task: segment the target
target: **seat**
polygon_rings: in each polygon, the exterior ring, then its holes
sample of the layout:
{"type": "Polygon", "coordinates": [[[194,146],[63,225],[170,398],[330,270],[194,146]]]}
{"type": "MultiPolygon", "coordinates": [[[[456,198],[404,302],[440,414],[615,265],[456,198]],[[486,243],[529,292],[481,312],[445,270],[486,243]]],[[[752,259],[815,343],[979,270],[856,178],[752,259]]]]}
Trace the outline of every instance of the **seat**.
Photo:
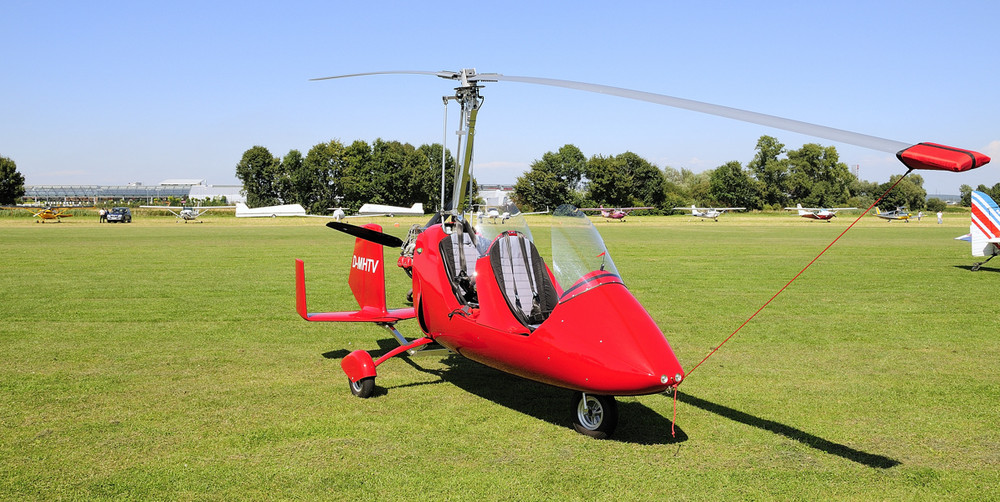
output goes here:
{"type": "Polygon", "coordinates": [[[509,231],[499,235],[490,248],[488,254],[498,285],[512,312],[521,323],[530,329],[534,329],[547,318],[558,302],[558,297],[542,259],[533,243],[519,232],[509,231]]]}
{"type": "Polygon", "coordinates": [[[478,297],[475,284],[475,265],[479,257],[479,253],[475,243],[475,235],[467,223],[463,222],[455,225],[455,232],[440,241],[439,248],[442,259],[456,299],[463,305],[478,306],[478,297]]]}

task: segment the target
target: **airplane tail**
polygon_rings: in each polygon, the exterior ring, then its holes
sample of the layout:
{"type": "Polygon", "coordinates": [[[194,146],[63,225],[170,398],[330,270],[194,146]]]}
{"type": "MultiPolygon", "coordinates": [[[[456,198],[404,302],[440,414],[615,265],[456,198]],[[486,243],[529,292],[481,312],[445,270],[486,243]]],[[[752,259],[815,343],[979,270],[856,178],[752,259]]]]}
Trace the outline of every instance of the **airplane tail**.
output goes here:
{"type": "Polygon", "coordinates": [[[972,251],[972,256],[983,256],[996,254],[1000,246],[1000,207],[988,194],[978,191],[972,191],[972,205],[970,231],[972,251]]]}
{"type": "Polygon", "coordinates": [[[249,207],[245,203],[241,202],[236,202],[236,217],[246,217],[249,212],[249,207]]]}
{"type": "MultiPolygon", "coordinates": [[[[304,263],[300,260],[296,260],[296,308],[300,316],[309,321],[353,321],[390,323],[415,317],[414,308],[408,308],[389,310],[386,305],[383,246],[378,243],[360,238],[356,239],[350,274],[348,280],[349,285],[359,306],[359,311],[348,312],[307,313],[304,271],[304,263]]],[[[376,224],[367,224],[362,227],[381,233],[382,227],[376,224]]]]}
{"type": "Polygon", "coordinates": [[[804,210],[803,209],[801,203],[799,203],[798,205],[797,203],[796,209],[798,210],[798,214],[801,216],[808,214],[810,213],[804,210]]]}
{"type": "Polygon", "coordinates": [[[691,215],[694,216],[697,214],[697,209],[696,205],[692,204],[691,209],[691,215]]]}

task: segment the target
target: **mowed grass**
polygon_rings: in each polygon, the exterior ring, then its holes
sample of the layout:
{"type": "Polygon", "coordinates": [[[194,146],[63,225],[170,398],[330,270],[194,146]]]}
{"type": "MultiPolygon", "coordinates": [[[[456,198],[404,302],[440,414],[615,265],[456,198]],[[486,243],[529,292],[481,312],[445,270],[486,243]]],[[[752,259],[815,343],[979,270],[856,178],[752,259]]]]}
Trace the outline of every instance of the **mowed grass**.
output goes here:
{"type": "MultiPolygon", "coordinates": [[[[204,224],[184,224],[139,213],[132,224],[97,224],[95,215],[42,226],[24,218],[0,218],[0,275],[6,291],[0,306],[0,498],[5,499],[499,499],[513,500],[814,499],[995,499],[1000,496],[1000,314],[1000,263],[972,274],[969,244],[952,240],[968,230],[968,218],[947,214],[945,223],[888,223],[868,216],[679,387],[676,438],[671,436],[672,396],[620,398],[620,424],[614,439],[596,442],[571,430],[568,392],[512,377],[455,356],[396,358],[379,367],[377,396],[363,401],[350,394],[338,360],[358,347],[382,354],[396,345],[386,331],[371,325],[304,322],[294,311],[293,258],[305,259],[310,311],[347,310],[356,306],[345,284],[354,240],[312,219],[236,219],[224,214],[203,216],[204,224]]],[[[718,223],[682,217],[631,217],[627,223],[596,221],[627,284],[660,325],[686,370],[690,369],[790,279],[854,219],[845,217],[828,224],[784,215],[725,215],[718,223]]],[[[402,306],[408,280],[391,266],[396,254],[387,249],[389,305],[402,306]]],[[[416,219],[375,219],[400,238],[416,219]]],[[[405,335],[418,336],[415,323],[400,324],[405,335]]],[[[535,237],[546,250],[548,234],[536,228],[535,237]]]]}

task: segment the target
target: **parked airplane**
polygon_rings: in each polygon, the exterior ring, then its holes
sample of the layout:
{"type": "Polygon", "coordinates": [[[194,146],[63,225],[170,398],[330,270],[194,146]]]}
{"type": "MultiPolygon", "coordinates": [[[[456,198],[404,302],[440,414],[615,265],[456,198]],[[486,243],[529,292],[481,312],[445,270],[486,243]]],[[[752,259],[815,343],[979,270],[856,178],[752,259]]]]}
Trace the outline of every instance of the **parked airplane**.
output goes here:
{"type": "Polygon", "coordinates": [[[854,207],[844,208],[803,208],[801,204],[797,204],[797,207],[785,207],[784,210],[797,210],[799,216],[809,219],[823,220],[828,221],[835,217],[837,211],[858,209],[854,207]]]}
{"type": "Polygon", "coordinates": [[[1000,253],[1000,207],[990,196],[983,192],[972,191],[972,203],[970,233],[955,239],[970,242],[973,256],[989,256],[986,260],[973,264],[971,271],[977,271],[984,264],[1000,253]]]}
{"type": "Polygon", "coordinates": [[[45,223],[46,220],[55,220],[60,223],[62,218],[72,217],[74,215],[65,211],[72,209],[93,209],[92,207],[70,206],[54,206],[44,207],[34,206],[16,205],[14,206],[0,206],[0,208],[5,209],[14,210],[21,209],[33,212],[33,217],[37,218],[36,222],[45,223]]]}
{"type": "Polygon", "coordinates": [[[895,210],[883,212],[876,206],[874,215],[891,222],[893,220],[902,220],[908,223],[910,215],[904,206],[897,206],[895,210]]]}
{"type": "Polygon", "coordinates": [[[166,210],[173,214],[175,217],[186,222],[196,220],[198,217],[207,212],[214,209],[235,209],[237,206],[214,206],[198,207],[184,206],[180,207],[174,206],[145,206],[141,206],[141,208],[158,209],[166,210]]]}
{"type": "Polygon", "coordinates": [[[604,208],[602,204],[597,208],[580,208],[579,211],[599,211],[604,218],[609,219],[615,219],[624,221],[628,214],[635,210],[656,209],[653,207],[631,207],[609,208],[604,208]]]}
{"type": "Polygon", "coordinates": [[[414,203],[410,208],[405,207],[376,204],[363,204],[356,215],[360,216],[421,216],[425,215],[422,203],[414,203]]]}
{"type": "Polygon", "coordinates": [[[699,208],[693,205],[689,208],[683,207],[674,207],[673,210],[685,210],[690,209],[692,216],[700,218],[711,219],[717,221],[718,217],[728,211],[733,211],[744,210],[747,208],[741,207],[717,208],[699,208]]]}

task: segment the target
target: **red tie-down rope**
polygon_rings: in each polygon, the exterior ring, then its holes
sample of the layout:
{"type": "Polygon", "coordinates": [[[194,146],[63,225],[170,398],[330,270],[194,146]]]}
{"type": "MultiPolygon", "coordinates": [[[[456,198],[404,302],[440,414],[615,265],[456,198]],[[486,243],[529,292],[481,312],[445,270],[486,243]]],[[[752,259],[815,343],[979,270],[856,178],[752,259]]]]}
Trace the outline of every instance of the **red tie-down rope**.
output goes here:
{"type": "MultiPolygon", "coordinates": [[[[892,185],[825,248],[780,289],[737,328],[697,364],[689,371],[682,382],[686,382],[692,373],[714,354],[765,308],[797,279],[863,217],[866,215],[908,175],[913,169],[911,168],[892,185]]],[[[676,421],[676,412],[677,388],[680,383],[674,385],[674,421],[676,421]]],[[[672,436],[674,433],[674,427],[672,423],[672,436]]]]}

